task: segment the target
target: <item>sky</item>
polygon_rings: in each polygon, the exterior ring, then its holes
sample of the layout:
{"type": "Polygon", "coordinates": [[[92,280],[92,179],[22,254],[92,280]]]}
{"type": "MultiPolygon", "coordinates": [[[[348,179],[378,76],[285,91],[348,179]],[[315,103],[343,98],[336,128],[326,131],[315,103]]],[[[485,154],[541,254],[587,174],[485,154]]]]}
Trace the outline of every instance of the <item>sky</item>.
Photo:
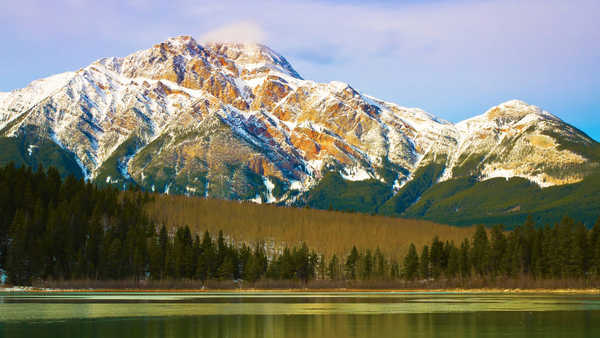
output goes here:
{"type": "Polygon", "coordinates": [[[218,0],[206,1],[176,0],[58,0],[54,1],[20,0],[3,3],[0,12],[0,29],[2,33],[2,53],[0,57],[0,92],[24,87],[33,80],[62,72],[79,69],[102,57],[127,55],[178,35],[191,35],[199,41],[219,40],[263,43],[284,56],[304,78],[321,82],[344,81],[361,92],[405,106],[421,108],[452,123],[484,113],[487,109],[510,99],[519,99],[541,107],[579,128],[595,139],[600,141],[600,0],[493,0],[319,1],[315,0],[241,1],[218,0]]]}

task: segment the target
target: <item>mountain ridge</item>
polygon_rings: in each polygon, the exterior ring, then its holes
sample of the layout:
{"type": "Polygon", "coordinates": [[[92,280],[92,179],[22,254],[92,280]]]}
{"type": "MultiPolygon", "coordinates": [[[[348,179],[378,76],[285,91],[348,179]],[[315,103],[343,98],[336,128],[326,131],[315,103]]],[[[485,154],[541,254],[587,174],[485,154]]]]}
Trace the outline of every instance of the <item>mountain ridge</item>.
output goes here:
{"type": "MultiPolygon", "coordinates": [[[[501,178],[523,178],[543,188],[576,184],[597,173],[600,161],[596,141],[552,114],[518,100],[511,100],[491,108],[481,115],[453,124],[417,108],[408,108],[358,92],[348,84],[336,81],[321,83],[303,79],[286,59],[269,48],[260,44],[212,43],[201,45],[189,36],[180,36],[123,57],[102,58],[79,70],[35,81],[25,88],[0,95],[0,135],[11,143],[21,162],[47,163],[46,159],[34,160],[40,140],[53,142],[73,157],[86,179],[102,184],[137,184],[146,190],[260,202],[325,207],[329,194],[318,188],[324,182],[334,184],[335,179],[323,180],[331,173],[337,174],[353,188],[353,182],[371,182],[377,186],[374,190],[388,197],[383,205],[380,196],[368,199],[381,204],[363,211],[401,215],[419,200],[427,190],[441,183],[471,177],[477,182],[501,178]],[[311,191],[322,191],[320,202],[311,191]]],[[[12,159],[7,154],[0,162],[12,159]]]]}

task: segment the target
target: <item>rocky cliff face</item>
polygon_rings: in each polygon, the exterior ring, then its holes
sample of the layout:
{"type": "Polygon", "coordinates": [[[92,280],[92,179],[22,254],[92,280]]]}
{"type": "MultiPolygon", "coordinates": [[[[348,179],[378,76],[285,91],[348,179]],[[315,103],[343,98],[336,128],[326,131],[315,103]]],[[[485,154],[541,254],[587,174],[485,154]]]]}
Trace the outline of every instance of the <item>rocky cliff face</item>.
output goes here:
{"type": "Polygon", "coordinates": [[[22,158],[33,156],[42,143],[53,142],[72,156],[88,179],[121,186],[132,181],[150,191],[269,202],[294,203],[318,184],[327,172],[335,172],[347,181],[376,181],[388,187],[391,195],[413,180],[420,169],[436,163],[440,168],[433,179],[436,183],[463,176],[474,177],[481,181],[496,177],[523,177],[543,187],[579,182],[599,168],[597,154],[588,150],[597,143],[551,114],[519,101],[509,101],[489,110],[483,115],[453,125],[417,108],[406,108],[359,93],[347,84],[338,82],[318,83],[303,79],[284,58],[264,45],[217,43],[200,45],[191,37],[181,36],[124,57],[101,59],[82,69],[35,81],[25,88],[0,95],[0,134],[9,139],[19,139],[22,158]]]}

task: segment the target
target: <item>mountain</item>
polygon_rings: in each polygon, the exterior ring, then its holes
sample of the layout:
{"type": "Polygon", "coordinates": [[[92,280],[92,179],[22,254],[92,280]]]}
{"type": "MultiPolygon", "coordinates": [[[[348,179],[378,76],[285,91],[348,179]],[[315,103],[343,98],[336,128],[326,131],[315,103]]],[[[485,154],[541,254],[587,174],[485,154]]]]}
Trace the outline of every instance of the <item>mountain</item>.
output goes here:
{"type": "Polygon", "coordinates": [[[0,95],[0,163],[15,162],[19,164],[57,166],[63,175],[73,174],[101,184],[125,185],[136,184],[149,191],[322,208],[330,208],[424,218],[455,224],[468,224],[472,222],[521,221],[528,213],[547,214],[565,207],[577,211],[587,223],[595,211],[572,205],[596,201],[594,193],[566,202],[544,196],[538,204],[530,205],[536,198],[517,199],[524,188],[531,196],[562,195],[562,189],[590,189],[587,180],[594,180],[599,173],[600,153],[598,143],[580,131],[539,108],[520,101],[508,101],[481,115],[454,125],[417,108],[407,108],[360,93],[347,84],[339,82],[321,83],[303,79],[284,57],[265,46],[257,44],[216,43],[200,45],[192,37],[180,36],[125,57],[101,59],[82,69],[35,81],[25,88],[0,95]],[[508,192],[512,199],[495,201],[489,208],[471,210],[470,199],[496,195],[498,188],[508,192]]]}

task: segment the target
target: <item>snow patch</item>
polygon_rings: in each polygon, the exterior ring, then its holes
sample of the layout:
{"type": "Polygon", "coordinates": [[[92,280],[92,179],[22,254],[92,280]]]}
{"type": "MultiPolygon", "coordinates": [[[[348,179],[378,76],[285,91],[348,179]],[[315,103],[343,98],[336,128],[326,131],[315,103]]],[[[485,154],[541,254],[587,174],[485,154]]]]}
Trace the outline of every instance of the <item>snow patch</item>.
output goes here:
{"type": "Polygon", "coordinates": [[[272,192],[275,187],[274,183],[268,178],[266,177],[263,178],[265,186],[267,190],[266,201],[266,203],[272,203],[276,202],[276,198],[274,197],[272,192]]]}
{"type": "Polygon", "coordinates": [[[360,181],[367,180],[372,178],[370,174],[363,168],[361,167],[354,167],[352,168],[344,168],[344,169],[340,171],[340,175],[346,180],[353,181],[360,181]]]}
{"type": "Polygon", "coordinates": [[[494,168],[486,166],[482,172],[481,176],[480,181],[483,181],[495,178],[505,178],[507,181],[511,178],[518,177],[526,179],[531,182],[535,183],[542,188],[544,188],[556,185],[555,183],[546,180],[543,175],[527,175],[515,172],[516,171],[512,169],[498,168],[494,168]]]}
{"type": "Polygon", "coordinates": [[[402,176],[402,174],[398,173],[398,175],[396,179],[393,184],[392,189],[394,193],[396,193],[412,178],[411,176],[405,177],[407,176],[402,176]]]}
{"type": "Polygon", "coordinates": [[[287,126],[290,131],[292,131],[296,128],[297,124],[297,122],[290,121],[286,121],[282,120],[280,121],[287,126]]]}
{"type": "Polygon", "coordinates": [[[309,172],[309,174],[314,175],[322,170],[323,164],[324,166],[324,161],[319,159],[320,160],[312,160],[306,161],[306,166],[309,172]]]}
{"type": "Polygon", "coordinates": [[[295,180],[291,181],[290,182],[290,190],[296,190],[300,191],[304,189],[302,182],[295,180]]]}
{"type": "MultiPolygon", "coordinates": [[[[114,180],[111,176],[107,176],[106,181],[107,184],[117,184],[119,183],[119,179],[118,178],[114,178],[114,180]]],[[[124,185],[125,187],[125,184],[124,185]]]]}
{"type": "MultiPolygon", "coordinates": [[[[117,168],[122,176],[127,180],[131,179],[131,177],[128,171],[129,165],[135,154],[125,156],[122,161],[119,161],[117,168]]],[[[142,179],[143,181],[143,177],[142,175],[142,179]]]]}
{"type": "Polygon", "coordinates": [[[330,81],[328,85],[336,92],[340,92],[350,87],[347,83],[342,82],[338,81],[330,81]]]}
{"type": "Polygon", "coordinates": [[[36,147],[37,148],[39,147],[36,145],[29,145],[27,151],[29,156],[32,156],[33,151],[36,147]]]}
{"type": "Polygon", "coordinates": [[[262,204],[262,199],[260,195],[261,194],[257,194],[254,198],[248,200],[250,201],[258,204],[262,204]]]}
{"type": "Polygon", "coordinates": [[[260,85],[262,85],[266,79],[266,77],[256,77],[256,78],[245,80],[244,81],[246,85],[247,86],[251,88],[255,88],[260,85]]]}

